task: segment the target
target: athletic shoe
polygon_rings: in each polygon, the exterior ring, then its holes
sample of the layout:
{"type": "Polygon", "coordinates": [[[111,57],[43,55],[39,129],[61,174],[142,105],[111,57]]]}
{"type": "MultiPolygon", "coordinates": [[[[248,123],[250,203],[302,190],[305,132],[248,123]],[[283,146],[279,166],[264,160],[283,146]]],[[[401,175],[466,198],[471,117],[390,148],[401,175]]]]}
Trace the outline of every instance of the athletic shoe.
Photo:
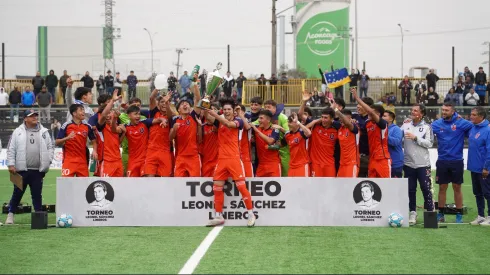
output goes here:
{"type": "Polygon", "coordinates": [[[218,216],[213,219],[209,221],[209,223],[205,226],[209,227],[213,227],[223,225],[225,222],[224,218],[222,216],[218,216]]]}
{"type": "Polygon", "coordinates": [[[440,213],[439,214],[438,212],[437,217],[438,222],[446,222],[444,214],[440,213]]]}
{"type": "Polygon", "coordinates": [[[469,223],[472,225],[479,225],[483,222],[487,220],[483,217],[479,216],[473,221],[469,223]]]}
{"type": "Polygon", "coordinates": [[[457,215],[456,213],[456,223],[463,223],[463,215],[458,213],[457,215]]]}
{"type": "Polygon", "coordinates": [[[253,227],[255,224],[256,218],[254,213],[253,215],[249,215],[248,221],[247,224],[248,227],[253,227]]]}
{"type": "Polygon", "coordinates": [[[14,224],[14,214],[12,213],[8,213],[8,214],[5,224],[14,224]]]}
{"type": "Polygon", "coordinates": [[[417,215],[416,211],[411,211],[409,215],[409,225],[415,225],[417,221],[417,215]]]}
{"type": "Polygon", "coordinates": [[[479,224],[482,226],[490,226],[490,216],[489,216],[485,219],[486,220],[479,224]]]}

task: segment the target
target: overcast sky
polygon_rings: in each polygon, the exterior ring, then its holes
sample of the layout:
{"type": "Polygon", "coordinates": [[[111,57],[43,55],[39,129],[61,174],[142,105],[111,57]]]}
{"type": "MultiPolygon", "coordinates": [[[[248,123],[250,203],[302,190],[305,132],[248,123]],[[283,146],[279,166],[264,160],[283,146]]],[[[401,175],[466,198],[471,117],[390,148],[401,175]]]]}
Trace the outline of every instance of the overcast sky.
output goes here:
{"type": "MultiPolygon", "coordinates": [[[[159,72],[167,73],[175,68],[176,57],[175,48],[188,48],[181,57],[184,68],[190,70],[196,63],[210,70],[220,60],[226,69],[227,56],[226,45],[231,44],[231,72],[245,71],[245,75],[265,73],[270,76],[271,36],[271,0],[176,0],[116,0],[114,25],[121,29],[121,39],[115,42],[115,58],[120,59],[150,59],[150,43],[145,28],[158,33],[154,38],[155,59],[160,61],[159,72]]],[[[474,71],[489,57],[481,55],[489,46],[482,46],[483,41],[490,41],[489,0],[359,0],[359,62],[365,61],[367,70],[371,76],[398,77],[401,73],[401,41],[399,23],[408,31],[405,37],[405,74],[413,66],[426,66],[435,68],[441,77],[451,76],[451,47],[456,46],[456,69],[462,70],[466,64],[474,71]]],[[[104,22],[102,0],[0,0],[0,40],[6,44],[6,76],[23,75],[33,75],[36,70],[36,44],[37,26],[102,26],[104,22]]],[[[292,36],[287,36],[286,63],[293,65],[292,36]]],[[[293,6],[294,0],[278,0],[277,11],[293,6]]],[[[354,4],[351,8],[351,25],[354,26],[354,4]]],[[[288,22],[292,11],[285,13],[288,22]]],[[[292,31],[289,23],[285,31],[292,31]]],[[[486,72],[489,65],[484,65],[486,72]]]]}

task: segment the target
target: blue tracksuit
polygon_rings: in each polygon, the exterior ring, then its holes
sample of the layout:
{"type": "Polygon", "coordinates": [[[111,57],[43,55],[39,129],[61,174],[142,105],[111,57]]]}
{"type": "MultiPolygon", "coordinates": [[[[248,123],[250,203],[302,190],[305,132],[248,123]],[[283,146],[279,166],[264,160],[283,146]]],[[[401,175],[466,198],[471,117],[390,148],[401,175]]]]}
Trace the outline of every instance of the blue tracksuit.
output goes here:
{"type": "Polygon", "coordinates": [[[458,114],[456,112],[450,120],[445,120],[441,118],[437,120],[432,123],[433,134],[437,136],[438,144],[438,160],[448,161],[463,160],[463,153],[464,139],[467,132],[474,126],[471,122],[462,118],[458,118],[458,114]]]}
{"type": "Polygon", "coordinates": [[[402,141],[403,135],[401,130],[397,125],[393,124],[391,124],[388,128],[388,148],[392,161],[391,167],[394,168],[402,168],[404,164],[404,155],[402,145],[402,141]]]}

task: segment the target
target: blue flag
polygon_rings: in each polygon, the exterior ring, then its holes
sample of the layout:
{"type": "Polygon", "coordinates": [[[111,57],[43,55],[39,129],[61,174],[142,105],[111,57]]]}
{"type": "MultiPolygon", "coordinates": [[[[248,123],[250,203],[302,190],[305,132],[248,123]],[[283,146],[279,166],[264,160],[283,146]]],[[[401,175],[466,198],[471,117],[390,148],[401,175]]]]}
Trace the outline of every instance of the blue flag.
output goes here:
{"type": "Polygon", "coordinates": [[[351,80],[349,76],[348,72],[346,68],[342,68],[342,69],[335,70],[331,72],[325,73],[324,76],[329,88],[331,89],[339,87],[344,85],[350,82],[351,80]]]}

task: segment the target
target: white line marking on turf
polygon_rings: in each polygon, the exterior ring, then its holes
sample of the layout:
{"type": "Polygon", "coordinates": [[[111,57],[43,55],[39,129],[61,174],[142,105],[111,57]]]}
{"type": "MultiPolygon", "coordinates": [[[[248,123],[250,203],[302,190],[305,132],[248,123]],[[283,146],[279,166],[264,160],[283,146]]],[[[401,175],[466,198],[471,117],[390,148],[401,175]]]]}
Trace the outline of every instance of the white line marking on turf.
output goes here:
{"type": "Polygon", "coordinates": [[[223,228],[223,226],[220,226],[213,228],[195,251],[193,254],[185,264],[178,274],[192,274],[198,265],[200,261],[204,256],[207,251],[212,244],[223,228]]]}

